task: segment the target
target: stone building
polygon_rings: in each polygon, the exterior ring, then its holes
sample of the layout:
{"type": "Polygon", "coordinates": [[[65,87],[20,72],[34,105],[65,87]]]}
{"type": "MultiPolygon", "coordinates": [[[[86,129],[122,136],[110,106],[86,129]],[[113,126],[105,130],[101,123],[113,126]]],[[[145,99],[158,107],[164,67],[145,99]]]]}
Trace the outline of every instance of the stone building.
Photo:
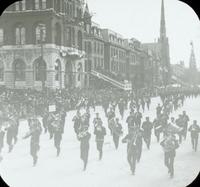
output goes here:
{"type": "Polygon", "coordinates": [[[82,0],[23,0],[12,5],[6,10],[0,18],[0,83],[11,88],[36,88],[40,89],[46,87],[56,89],[54,88],[77,87],[84,87],[85,72],[83,43],[84,21],[84,14],[85,6],[82,0]]]}

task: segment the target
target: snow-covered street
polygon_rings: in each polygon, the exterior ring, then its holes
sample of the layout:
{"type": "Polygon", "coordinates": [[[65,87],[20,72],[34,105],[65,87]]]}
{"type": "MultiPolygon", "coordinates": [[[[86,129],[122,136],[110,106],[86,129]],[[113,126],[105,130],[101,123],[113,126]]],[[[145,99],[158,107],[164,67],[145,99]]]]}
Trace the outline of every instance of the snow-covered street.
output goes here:
{"type": "MultiPolygon", "coordinates": [[[[90,143],[89,160],[87,169],[84,173],[82,169],[83,166],[80,157],[80,152],[79,147],[81,142],[77,141],[74,131],[72,119],[76,112],[74,111],[67,114],[65,130],[61,145],[61,152],[60,157],[56,157],[56,150],[53,144],[53,140],[49,140],[49,134],[42,134],[41,138],[38,164],[36,167],[32,167],[32,159],[29,153],[29,139],[23,140],[22,138],[28,129],[28,127],[25,121],[21,121],[19,132],[19,139],[12,153],[8,153],[8,148],[5,141],[3,152],[3,161],[1,162],[0,169],[1,176],[10,187],[111,187],[147,187],[151,186],[156,187],[184,187],[191,183],[196,177],[200,169],[200,147],[198,146],[199,150],[195,152],[191,149],[190,135],[187,136],[187,140],[182,143],[177,151],[175,162],[175,175],[173,179],[168,176],[166,167],[164,166],[163,153],[162,147],[156,141],[154,134],[152,134],[152,143],[149,151],[144,143],[141,161],[136,167],[136,175],[132,176],[130,171],[126,156],[126,144],[122,144],[120,140],[119,150],[115,150],[112,138],[107,128],[107,134],[105,138],[104,151],[102,162],[98,160],[98,153],[96,149],[96,144],[94,138],[92,121],[95,115],[92,109],[91,111],[91,121],[90,132],[92,136],[90,143]]],[[[195,99],[187,99],[183,108],[180,108],[173,116],[177,117],[178,114],[185,110],[190,118],[189,126],[192,120],[196,119],[200,124],[200,98],[195,99]]],[[[148,115],[152,121],[156,114],[155,109],[159,100],[156,98],[152,100],[150,111],[146,110],[143,116],[143,120],[148,115]]],[[[107,127],[107,120],[106,119],[101,107],[97,107],[97,111],[100,113],[100,117],[104,120],[104,126],[107,127]]],[[[124,129],[124,136],[126,135],[127,125],[125,122],[128,112],[127,110],[122,124],[124,129]]],[[[117,115],[119,115],[118,110],[117,111],[117,115]]]]}

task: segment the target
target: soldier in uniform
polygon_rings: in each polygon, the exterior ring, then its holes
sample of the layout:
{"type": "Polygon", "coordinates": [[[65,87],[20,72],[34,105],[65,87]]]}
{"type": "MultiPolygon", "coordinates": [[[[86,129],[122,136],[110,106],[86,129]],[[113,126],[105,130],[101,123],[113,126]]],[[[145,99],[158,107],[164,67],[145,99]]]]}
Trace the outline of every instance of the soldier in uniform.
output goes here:
{"type": "Polygon", "coordinates": [[[66,116],[66,112],[63,106],[60,112],[60,117],[61,127],[62,135],[64,133],[65,121],[66,116]]]}
{"type": "MultiPolygon", "coordinates": [[[[183,120],[182,115],[178,115],[180,116],[175,120],[177,121],[175,121],[177,126],[181,128],[185,127],[184,126],[184,124],[183,120]]],[[[183,143],[182,142],[183,131],[180,131],[179,136],[179,143],[183,143]]]]}
{"type": "Polygon", "coordinates": [[[119,118],[116,118],[116,120],[113,127],[113,141],[116,149],[118,149],[119,143],[119,139],[122,134],[123,134],[122,127],[122,126],[119,122],[119,118]]]}
{"type": "Polygon", "coordinates": [[[101,160],[103,155],[103,150],[104,138],[106,134],[106,130],[105,127],[103,127],[102,123],[98,123],[95,125],[94,132],[94,133],[96,137],[96,143],[97,149],[99,152],[99,160],[101,160]]]}
{"type": "Polygon", "coordinates": [[[62,138],[63,131],[62,120],[61,122],[61,117],[58,113],[55,117],[54,121],[52,123],[53,128],[54,132],[54,145],[57,151],[57,158],[60,154],[60,146],[62,138]]]}
{"type": "Polygon", "coordinates": [[[110,130],[111,136],[112,134],[112,127],[113,121],[115,117],[115,115],[114,108],[111,107],[107,114],[108,122],[108,127],[110,130]]]}
{"type": "Polygon", "coordinates": [[[191,135],[191,141],[193,150],[195,150],[195,153],[197,151],[198,139],[200,131],[200,129],[199,125],[198,125],[196,120],[194,120],[192,125],[189,127],[188,131],[190,131],[191,135]]]}
{"type": "Polygon", "coordinates": [[[182,117],[183,123],[184,128],[183,133],[184,140],[186,140],[188,127],[188,123],[190,119],[189,118],[187,114],[186,115],[186,111],[183,111],[182,117]]]}
{"type": "Polygon", "coordinates": [[[43,124],[44,132],[47,133],[48,129],[48,115],[49,115],[47,110],[45,108],[45,110],[43,114],[42,122],[43,124]]]}
{"type": "Polygon", "coordinates": [[[140,149],[142,137],[141,131],[140,131],[139,127],[135,126],[134,127],[130,129],[129,133],[122,139],[122,143],[127,143],[127,159],[130,166],[131,171],[133,175],[135,175],[136,163],[137,160],[139,162],[141,154],[140,149]]]}
{"type": "Polygon", "coordinates": [[[125,105],[125,101],[121,98],[118,104],[119,112],[121,116],[121,119],[123,119],[124,115],[125,105]]]}
{"type": "Polygon", "coordinates": [[[80,130],[78,135],[78,139],[80,142],[80,157],[83,161],[84,165],[83,169],[85,172],[87,165],[88,161],[89,147],[90,147],[89,145],[89,141],[91,137],[91,135],[88,131],[88,128],[83,126],[80,130]]]}
{"type": "Polygon", "coordinates": [[[151,137],[152,130],[153,126],[153,124],[154,123],[150,122],[149,117],[146,117],[146,121],[144,121],[142,125],[143,133],[144,140],[146,144],[148,149],[150,149],[151,137]]]}
{"type": "Polygon", "coordinates": [[[153,124],[154,130],[154,134],[156,137],[158,143],[160,140],[160,134],[162,130],[162,126],[160,117],[159,117],[155,119],[154,118],[153,124]]]}
{"type": "Polygon", "coordinates": [[[33,158],[33,165],[34,167],[37,163],[38,158],[37,154],[40,148],[39,144],[40,140],[40,136],[42,131],[41,125],[39,121],[35,116],[34,118],[30,119],[30,121],[29,126],[30,130],[23,139],[25,139],[31,137],[30,146],[30,153],[33,158]]]}
{"type": "Polygon", "coordinates": [[[9,149],[8,153],[9,151],[10,153],[13,149],[14,143],[13,145],[13,141],[14,139],[16,143],[16,139],[17,125],[15,119],[14,121],[14,117],[12,114],[7,121],[6,124],[7,122],[6,135],[7,142],[9,149]]]}
{"type": "Polygon", "coordinates": [[[178,140],[177,141],[175,135],[172,135],[174,134],[168,131],[168,133],[164,139],[160,144],[163,148],[164,152],[164,163],[165,165],[168,169],[168,174],[169,172],[171,179],[174,175],[174,161],[176,154],[176,149],[179,147],[178,140]]]}
{"type": "Polygon", "coordinates": [[[99,113],[96,113],[96,116],[93,120],[94,128],[98,125],[102,125],[103,122],[102,121],[100,117],[99,118],[99,113]]]}
{"type": "Polygon", "coordinates": [[[139,128],[141,125],[142,113],[138,110],[137,110],[134,115],[135,115],[135,123],[139,128]]]}
{"type": "Polygon", "coordinates": [[[79,133],[79,132],[81,125],[81,114],[79,110],[77,110],[77,112],[73,119],[72,120],[74,123],[74,130],[77,136],[79,133]]]}
{"type": "Polygon", "coordinates": [[[135,123],[135,120],[134,113],[135,112],[131,111],[129,116],[127,117],[126,122],[128,125],[128,133],[130,129],[134,127],[135,123]]]}
{"type": "Polygon", "coordinates": [[[156,112],[157,118],[161,115],[162,107],[160,105],[159,103],[156,109],[156,112]]]}
{"type": "Polygon", "coordinates": [[[4,145],[4,139],[6,130],[5,129],[4,123],[2,118],[0,116],[0,163],[2,161],[3,157],[1,156],[1,152],[4,145]]]}

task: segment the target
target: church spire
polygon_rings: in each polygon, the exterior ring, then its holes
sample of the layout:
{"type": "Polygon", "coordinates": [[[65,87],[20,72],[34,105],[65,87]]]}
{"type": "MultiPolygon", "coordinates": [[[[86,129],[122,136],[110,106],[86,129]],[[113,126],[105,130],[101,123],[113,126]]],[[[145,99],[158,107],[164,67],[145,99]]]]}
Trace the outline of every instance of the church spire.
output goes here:
{"type": "Polygon", "coordinates": [[[190,69],[192,70],[196,70],[197,69],[196,65],[196,61],[195,57],[194,50],[193,42],[189,43],[191,44],[191,49],[190,62],[190,69]]]}
{"type": "Polygon", "coordinates": [[[166,31],[165,16],[165,11],[164,4],[164,0],[162,0],[161,11],[161,16],[160,31],[160,38],[165,38],[166,36],[166,31]]]}

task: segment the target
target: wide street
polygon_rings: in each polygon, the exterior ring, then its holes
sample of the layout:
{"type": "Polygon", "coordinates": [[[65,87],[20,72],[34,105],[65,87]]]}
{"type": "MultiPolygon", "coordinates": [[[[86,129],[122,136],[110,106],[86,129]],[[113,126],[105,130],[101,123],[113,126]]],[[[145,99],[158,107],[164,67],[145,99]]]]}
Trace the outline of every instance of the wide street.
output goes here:
{"type": "MultiPolygon", "coordinates": [[[[195,153],[191,147],[190,137],[188,133],[187,140],[182,143],[177,151],[177,155],[175,159],[175,175],[173,179],[168,176],[166,167],[164,165],[162,148],[156,141],[153,134],[151,149],[147,150],[146,145],[143,143],[143,151],[141,160],[136,169],[136,174],[134,177],[130,172],[126,157],[126,144],[120,143],[119,150],[115,150],[110,133],[107,128],[107,134],[105,140],[104,149],[104,153],[102,161],[98,161],[98,155],[94,138],[92,121],[95,115],[92,109],[91,111],[91,124],[90,131],[92,135],[90,142],[90,147],[88,168],[84,173],[82,170],[82,162],[80,158],[79,143],[76,138],[74,133],[72,119],[75,113],[74,111],[67,114],[65,132],[61,146],[61,153],[60,157],[56,158],[56,151],[53,144],[53,140],[50,141],[48,134],[42,134],[41,139],[39,155],[39,161],[37,167],[32,167],[32,159],[29,153],[29,139],[23,140],[22,137],[24,136],[28,129],[26,122],[21,121],[19,139],[12,153],[8,154],[8,149],[6,143],[3,152],[4,159],[1,163],[0,168],[0,172],[3,179],[12,187],[98,187],[133,187],[147,187],[151,186],[156,187],[183,187],[191,183],[196,177],[200,169],[200,147],[198,146],[199,150],[195,153]]],[[[200,117],[199,113],[200,109],[200,98],[195,99],[187,99],[183,107],[173,114],[175,117],[185,109],[191,120],[196,119],[200,124],[200,117]]],[[[151,121],[155,116],[155,108],[158,102],[160,102],[158,98],[152,100],[150,111],[144,111],[143,120],[146,116],[150,116],[151,121]]],[[[107,122],[101,108],[99,106],[97,109],[103,119],[105,127],[107,127],[107,122]]],[[[126,134],[127,125],[125,122],[128,113],[127,111],[125,117],[122,122],[124,133],[123,138],[126,134]]]]}

